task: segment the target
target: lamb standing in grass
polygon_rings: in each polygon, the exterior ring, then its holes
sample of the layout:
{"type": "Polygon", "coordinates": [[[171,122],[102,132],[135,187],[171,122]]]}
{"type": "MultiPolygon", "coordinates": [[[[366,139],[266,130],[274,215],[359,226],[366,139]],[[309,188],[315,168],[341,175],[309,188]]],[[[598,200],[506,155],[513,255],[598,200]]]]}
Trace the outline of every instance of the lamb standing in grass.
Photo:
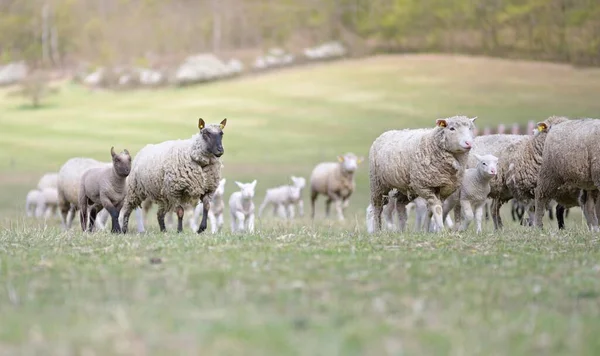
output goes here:
{"type": "Polygon", "coordinates": [[[57,189],[58,187],[58,173],[54,172],[50,173],[47,173],[42,176],[38,182],[37,189],[41,191],[42,190],[46,188],[52,188],[57,189]]]}
{"type": "Polygon", "coordinates": [[[292,176],[293,185],[285,185],[269,189],[266,191],[264,200],[259,209],[258,217],[261,217],[264,210],[270,203],[273,207],[274,211],[274,215],[279,215],[279,217],[285,219],[287,218],[294,219],[294,204],[301,200],[301,191],[302,187],[305,183],[303,177],[301,181],[297,181],[296,177],[292,176]]]}
{"type": "Polygon", "coordinates": [[[433,214],[435,222],[442,230],[443,218],[442,200],[449,196],[460,187],[469,152],[473,141],[474,118],[470,119],[464,116],[457,116],[446,119],[438,119],[434,129],[412,129],[387,131],[378,137],[372,144],[369,155],[370,163],[370,179],[371,203],[373,207],[374,231],[381,230],[381,215],[384,195],[394,188],[398,190],[397,201],[400,218],[399,230],[404,231],[406,223],[406,204],[420,195],[428,204],[428,208],[433,214]]]}
{"type": "Polygon", "coordinates": [[[58,185],[58,207],[61,215],[63,227],[65,230],[70,228],[75,214],[79,208],[79,191],[81,183],[81,178],[87,169],[94,168],[109,167],[113,164],[98,161],[94,159],[77,157],[68,160],[59,170],[57,183],[58,185]]]}
{"type": "MultiPolygon", "coordinates": [[[[226,180],[224,177],[219,183],[218,187],[215,191],[211,202],[211,206],[208,213],[209,214],[208,218],[210,222],[211,230],[212,233],[220,232],[224,223],[224,197],[226,180]]],[[[192,219],[190,221],[190,225],[193,230],[197,230],[198,227],[196,223],[198,220],[203,209],[202,201],[196,205],[193,215],[192,219]]]]}
{"type": "Polygon", "coordinates": [[[95,222],[97,213],[104,208],[110,215],[112,219],[111,233],[121,233],[118,218],[126,193],[126,180],[131,170],[131,157],[127,149],[117,155],[114,151],[114,147],[111,147],[112,165],[108,167],[88,169],[82,176],[79,194],[80,222],[83,231],[89,230],[91,232],[95,222]]]}
{"type": "MultiPolygon", "coordinates": [[[[563,200],[557,197],[560,195],[569,195],[567,191],[579,189],[593,193],[600,188],[600,147],[597,142],[600,135],[600,120],[594,119],[568,120],[556,126],[547,134],[542,156],[542,162],[538,175],[537,186],[535,190],[535,225],[541,228],[543,224],[542,220],[545,208],[551,199],[555,198],[560,205],[563,200]]],[[[593,195],[588,198],[583,207],[588,224],[593,232],[598,230],[598,223],[593,195]]]]}
{"type": "Polygon", "coordinates": [[[213,193],[217,189],[221,176],[221,165],[220,158],[224,153],[222,143],[223,131],[228,119],[224,119],[220,124],[205,124],[204,120],[199,119],[198,127],[199,133],[186,140],[174,140],[145,146],[136,156],[133,162],[132,170],[128,180],[128,188],[123,208],[122,221],[123,232],[127,232],[129,218],[132,211],[148,198],[158,204],[157,220],[161,231],[165,231],[165,214],[172,210],[176,211],[178,218],[178,232],[183,231],[184,204],[193,204],[200,200],[203,204],[203,217],[197,232],[201,233],[206,229],[209,209],[213,193]]]}
{"type": "Polygon", "coordinates": [[[241,190],[233,193],[230,197],[229,202],[229,206],[231,218],[231,228],[232,232],[244,231],[245,230],[251,233],[254,231],[254,213],[255,207],[253,199],[257,182],[255,179],[252,183],[245,183],[235,182],[241,190]]]}
{"type": "MultiPolygon", "coordinates": [[[[315,216],[315,202],[319,194],[327,195],[326,206],[326,216],[329,217],[331,202],[335,204],[337,215],[339,220],[344,220],[343,211],[349,204],[349,199],[355,189],[354,174],[358,166],[363,159],[358,157],[352,153],[347,153],[342,156],[338,156],[338,162],[324,162],[317,165],[313,170],[310,178],[311,190],[311,216],[313,220],[315,216]]],[[[387,194],[389,190],[384,193],[387,194]]]]}
{"type": "Polygon", "coordinates": [[[46,219],[57,213],[58,203],[58,192],[56,188],[50,187],[46,187],[41,190],[38,199],[39,199],[37,205],[36,216],[41,217],[42,215],[46,219]]]}
{"type": "Polygon", "coordinates": [[[485,203],[490,190],[490,180],[497,174],[498,158],[492,155],[486,155],[482,156],[475,154],[475,156],[478,161],[476,168],[466,169],[461,186],[458,190],[445,200],[444,205],[444,219],[447,215],[457,204],[460,204],[462,219],[459,229],[461,231],[466,230],[474,217],[476,224],[476,233],[482,233],[482,221],[485,203]]]}

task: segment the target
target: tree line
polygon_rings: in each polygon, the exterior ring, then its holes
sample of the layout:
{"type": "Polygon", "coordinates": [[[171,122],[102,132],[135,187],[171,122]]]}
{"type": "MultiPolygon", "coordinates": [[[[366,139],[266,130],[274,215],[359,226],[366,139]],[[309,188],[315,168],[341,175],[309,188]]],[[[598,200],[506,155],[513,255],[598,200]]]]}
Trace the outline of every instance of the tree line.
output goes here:
{"type": "Polygon", "coordinates": [[[600,65],[600,1],[596,0],[27,0],[0,0],[0,63],[23,59],[37,67],[62,67],[85,61],[97,65],[135,64],[145,66],[159,66],[163,61],[176,60],[192,53],[209,51],[218,54],[251,52],[277,46],[295,50],[329,40],[340,40],[347,44],[352,52],[361,54],[366,51],[407,52],[431,51],[482,54],[506,57],[539,59],[590,65],[600,65]]]}

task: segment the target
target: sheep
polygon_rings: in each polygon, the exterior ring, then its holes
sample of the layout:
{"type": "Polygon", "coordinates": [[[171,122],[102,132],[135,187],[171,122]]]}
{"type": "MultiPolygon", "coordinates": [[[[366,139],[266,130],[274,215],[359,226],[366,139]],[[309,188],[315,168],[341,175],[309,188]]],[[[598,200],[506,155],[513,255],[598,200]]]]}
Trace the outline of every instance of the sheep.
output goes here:
{"type": "Polygon", "coordinates": [[[291,176],[293,184],[280,186],[273,188],[267,189],[264,200],[260,206],[258,216],[261,217],[264,210],[269,204],[273,205],[274,214],[284,219],[294,219],[294,204],[301,201],[301,190],[305,183],[304,177],[299,181],[297,177],[291,176]]]}
{"type": "Polygon", "coordinates": [[[81,178],[87,169],[94,168],[110,167],[113,164],[98,161],[94,159],[88,158],[77,157],[67,160],[61,167],[58,173],[57,185],[58,187],[58,206],[61,216],[63,229],[67,230],[71,228],[72,221],[78,209],[79,199],[79,191],[81,183],[81,178]]]}
{"type": "Polygon", "coordinates": [[[463,179],[460,188],[456,191],[444,201],[443,214],[446,219],[448,212],[454,208],[457,204],[460,204],[462,221],[458,231],[463,231],[467,229],[474,217],[476,224],[476,233],[482,233],[482,221],[486,200],[490,190],[490,180],[497,174],[498,158],[492,155],[486,155],[482,156],[475,154],[474,155],[478,161],[476,168],[470,168],[465,170],[463,179]]]}
{"type": "Polygon", "coordinates": [[[43,215],[45,219],[47,219],[54,214],[56,214],[58,206],[58,192],[56,188],[52,187],[46,187],[41,190],[38,199],[36,214],[36,216],[40,217],[43,215]]]}
{"type": "MultiPolygon", "coordinates": [[[[210,208],[208,214],[208,219],[210,220],[211,230],[213,234],[217,232],[221,231],[222,227],[224,223],[224,197],[226,180],[224,177],[219,183],[219,184],[213,195],[210,208]]],[[[202,201],[196,205],[193,215],[193,217],[190,222],[192,230],[197,230],[196,223],[203,209],[202,201]]]]}
{"type": "Polygon", "coordinates": [[[252,181],[254,182],[244,184],[237,181],[235,183],[241,189],[231,194],[229,201],[229,206],[231,218],[231,230],[233,233],[245,230],[251,233],[254,233],[254,214],[255,206],[253,200],[257,180],[252,181]]]}
{"type": "Polygon", "coordinates": [[[174,209],[178,217],[177,231],[182,233],[184,211],[183,204],[196,203],[199,199],[203,204],[203,217],[197,232],[201,233],[206,230],[210,202],[221,178],[221,165],[220,158],[224,153],[222,142],[223,132],[226,125],[227,119],[222,120],[220,124],[212,124],[206,125],[203,119],[199,119],[198,126],[200,132],[185,140],[173,140],[160,143],[147,145],[140,150],[133,161],[132,170],[128,179],[127,192],[122,211],[122,232],[127,233],[129,218],[132,210],[140,206],[143,201],[148,198],[158,203],[157,219],[161,233],[166,231],[164,218],[166,213],[174,209]]]}
{"type": "MultiPolygon", "coordinates": [[[[319,194],[327,195],[326,206],[326,216],[329,217],[331,202],[335,204],[338,220],[344,221],[343,210],[347,208],[349,204],[349,199],[355,189],[354,174],[358,166],[365,158],[359,157],[352,153],[347,153],[342,156],[338,156],[338,162],[324,162],[317,164],[313,170],[310,178],[311,192],[311,217],[314,221],[315,213],[315,203],[319,194]]],[[[385,195],[390,189],[384,192],[385,195]]]]}
{"type": "MultiPolygon", "coordinates": [[[[543,228],[542,220],[545,207],[550,199],[555,198],[559,204],[564,203],[557,197],[565,194],[568,190],[579,189],[590,192],[597,190],[600,186],[600,160],[596,159],[600,156],[600,149],[597,144],[597,138],[600,133],[600,120],[594,119],[580,119],[567,121],[555,126],[547,135],[542,156],[542,161],[535,190],[535,212],[534,225],[543,228]]],[[[590,196],[583,208],[588,224],[593,232],[598,230],[598,225],[594,197],[590,196]]]]}
{"type": "Polygon", "coordinates": [[[370,169],[370,199],[373,206],[374,232],[381,230],[381,214],[384,196],[393,188],[398,189],[397,200],[400,224],[399,230],[404,232],[406,221],[406,204],[418,196],[425,199],[437,225],[443,230],[441,200],[451,195],[460,185],[464,172],[469,151],[473,142],[474,118],[470,119],[464,116],[456,116],[445,119],[438,119],[434,129],[418,129],[390,130],[379,136],[373,143],[369,151],[370,169]]]}
{"type": "MultiPolygon", "coordinates": [[[[395,197],[397,190],[393,189],[384,197],[385,199],[382,209],[382,216],[385,223],[384,227],[391,232],[395,229],[393,221],[393,216],[397,206],[395,197]]],[[[367,231],[371,232],[374,230],[373,219],[373,208],[372,204],[369,204],[366,209],[366,217],[367,231]]]]}
{"type": "Polygon", "coordinates": [[[127,149],[117,155],[111,146],[112,165],[108,167],[98,168],[90,168],[84,173],[81,179],[79,195],[80,221],[83,233],[87,230],[91,232],[96,218],[97,212],[104,208],[109,213],[112,219],[111,233],[121,233],[118,218],[126,193],[126,179],[131,170],[131,157],[127,149]]]}
{"type": "Polygon", "coordinates": [[[41,191],[37,189],[33,189],[28,192],[26,196],[26,201],[25,208],[26,214],[29,218],[34,216],[39,217],[37,214],[38,210],[37,207],[40,199],[41,193],[41,191]]]}
{"type": "Polygon", "coordinates": [[[52,173],[47,173],[42,176],[38,182],[37,189],[41,191],[45,188],[53,188],[57,189],[58,185],[58,173],[54,172],[52,173]]]}

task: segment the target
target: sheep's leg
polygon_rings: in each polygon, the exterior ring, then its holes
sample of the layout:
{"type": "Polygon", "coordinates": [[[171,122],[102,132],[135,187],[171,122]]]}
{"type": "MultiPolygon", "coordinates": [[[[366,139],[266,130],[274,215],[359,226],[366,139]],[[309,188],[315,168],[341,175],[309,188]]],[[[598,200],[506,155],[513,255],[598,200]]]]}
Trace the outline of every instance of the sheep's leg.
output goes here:
{"type": "Polygon", "coordinates": [[[64,199],[59,199],[59,210],[61,217],[62,224],[63,230],[67,230],[67,221],[68,213],[70,209],[70,204],[63,200],[64,199]]]}
{"type": "Polygon", "coordinates": [[[208,213],[210,209],[211,199],[211,195],[209,194],[205,194],[201,199],[203,206],[203,214],[201,222],[199,227],[197,233],[201,233],[205,231],[207,227],[208,213]]]}
{"type": "Polygon", "coordinates": [[[384,195],[388,193],[379,189],[375,189],[371,188],[371,192],[370,201],[372,208],[372,215],[369,215],[373,222],[367,224],[368,229],[372,229],[367,233],[373,233],[381,231],[382,227],[382,221],[383,201],[384,195]]]}
{"type": "Polygon", "coordinates": [[[143,221],[144,225],[147,225],[148,223],[147,218],[148,220],[149,211],[151,208],[153,204],[152,200],[148,199],[143,199],[142,203],[141,201],[141,206],[143,213],[143,221]]]}
{"type": "Polygon", "coordinates": [[[350,203],[349,198],[350,197],[347,197],[343,199],[342,209],[345,211],[349,206],[350,203]]]}
{"type": "Polygon", "coordinates": [[[475,214],[476,230],[477,234],[482,232],[482,226],[483,212],[485,204],[485,202],[482,203],[477,205],[475,209],[475,214]]]}
{"type": "Polygon", "coordinates": [[[235,213],[233,212],[230,213],[231,217],[230,222],[231,232],[234,233],[236,232],[237,223],[236,218],[237,218],[235,213]]]}
{"type": "MultiPolygon", "coordinates": [[[[268,204],[269,202],[269,198],[268,194],[266,194],[264,199],[259,208],[258,217],[261,218],[264,210],[268,204]]],[[[275,207],[274,216],[276,211],[276,206],[275,204],[275,207]]]]}
{"type": "MultiPolygon", "coordinates": [[[[454,207],[453,211],[454,215],[454,223],[457,228],[460,226],[462,219],[462,215],[461,208],[460,204],[458,204],[454,207]]],[[[485,204],[484,205],[485,207],[485,204]]]]}
{"type": "Polygon", "coordinates": [[[526,208],[528,216],[527,220],[528,220],[526,225],[529,226],[533,226],[534,214],[535,216],[534,206],[533,202],[528,202],[526,208]]]}
{"type": "MultiPolygon", "coordinates": [[[[403,202],[396,202],[395,207],[397,213],[398,223],[398,229],[400,232],[404,232],[406,228],[406,224],[408,219],[407,209],[406,208],[406,204],[403,202]]],[[[391,199],[389,203],[390,204],[392,204],[391,199]]],[[[393,214],[393,209],[392,212],[393,214]]],[[[392,218],[391,216],[390,219],[392,218]]]]}
{"type": "Polygon", "coordinates": [[[428,208],[432,215],[433,215],[435,224],[439,227],[439,231],[444,231],[443,218],[443,210],[442,203],[438,195],[435,194],[432,190],[428,189],[423,189],[417,192],[417,194],[426,200],[428,208]]]}
{"type": "Polygon", "coordinates": [[[157,213],[157,218],[159,226],[159,228],[161,232],[165,232],[166,231],[165,220],[166,210],[164,205],[162,204],[160,204],[157,213]]]}
{"type": "Polygon", "coordinates": [[[511,216],[513,221],[515,222],[517,221],[516,214],[516,210],[517,208],[515,200],[513,199],[511,202],[511,216]]]}
{"type": "Polygon", "coordinates": [[[289,219],[294,219],[295,215],[295,207],[293,203],[289,203],[287,207],[288,207],[288,215],[289,219]]]}
{"type": "Polygon", "coordinates": [[[89,210],[89,215],[88,232],[92,232],[95,225],[96,220],[99,209],[102,209],[102,206],[93,205],[89,210]]]}
{"type": "Polygon", "coordinates": [[[460,226],[460,231],[464,231],[467,229],[471,222],[474,218],[474,214],[472,206],[469,200],[461,200],[460,202],[462,210],[463,219],[460,226]]]}
{"type": "Polygon", "coordinates": [[[313,219],[314,221],[315,215],[315,204],[318,194],[318,192],[311,190],[311,219],[313,219]]]}
{"type": "Polygon", "coordinates": [[[333,200],[330,198],[328,198],[325,203],[325,212],[326,218],[329,218],[330,214],[330,207],[333,200]]]}
{"type": "Polygon", "coordinates": [[[534,226],[541,228],[543,228],[543,217],[545,212],[545,208],[549,200],[546,196],[545,192],[542,192],[541,188],[539,184],[535,191],[535,209],[534,222],[534,226]]]}
{"type": "Polygon", "coordinates": [[[87,204],[87,198],[86,198],[81,201],[80,202],[80,223],[82,230],[82,232],[86,232],[88,229],[88,215],[89,207],[87,204]]]}
{"type": "Polygon", "coordinates": [[[559,204],[557,204],[556,207],[556,211],[555,213],[559,230],[565,229],[564,217],[565,213],[565,208],[563,205],[559,204]]]}
{"type": "Polygon", "coordinates": [[[499,199],[495,198],[494,198],[492,202],[491,210],[492,218],[494,225],[495,230],[499,230],[501,228],[500,223],[498,218],[499,216],[499,206],[498,208],[499,203],[499,199]]]}
{"type": "Polygon", "coordinates": [[[71,228],[72,224],[73,221],[77,212],[78,208],[75,204],[71,204],[67,215],[66,228],[69,229],[71,228]]]}
{"type": "Polygon", "coordinates": [[[223,213],[220,213],[217,217],[217,231],[221,232],[222,227],[224,224],[224,217],[223,213]]]}
{"type": "Polygon", "coordinates": [[[277,212],[277,215],[282,219],[286,220],[287,218],[287,216],[285,206],[284,204],[275,204],[277,212]]]}
{"type": "Polygon", "coordinates": [[[598,230],[598,219],[596,214],[595,205],[595,201],[597,197],[590,192],[588,192],[588,196],[584,206],[586,213],[587,218],[588,216],[588,225],[591,231],[593,232],[597,232],[598,230]]]}
{"type": "Polygon", "coordinates": [[[301,199],[297,202],[298,208],[298,212],[300,217],[303,217],[304,215],[304,204],[302,199],[301,199]]]}
{"type": "Polygon", "coordinates": [[[177,208],[176,206],[176,212],[178,220],[177,223],[177,232],[180,233],[183,231],[183,224],[184,210],[182,206],[178,206],[177,208]]]}
{"type": "Polygon", "coordinates": [[[248,216],[247,220],[248,230],[251,233],[255,232],[254,231],[254,221],[255,217],[253,213],[252,213],[248,216]]]}
{"type": "Polygon", "coordinates": [[[210,222],[211,231],[212,235],[216,233],[218,228],[217,219],[211,209],[208,213],[208,218],[210,222]]]}

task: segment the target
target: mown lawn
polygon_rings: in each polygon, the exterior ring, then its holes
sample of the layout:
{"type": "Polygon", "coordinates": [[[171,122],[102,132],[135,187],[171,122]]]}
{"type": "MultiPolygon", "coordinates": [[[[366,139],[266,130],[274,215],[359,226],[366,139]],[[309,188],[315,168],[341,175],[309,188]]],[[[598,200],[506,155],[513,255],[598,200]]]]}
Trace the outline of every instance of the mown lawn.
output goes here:
{"type": "Polygon", "coordinates": [[[224,174],[227,179],[226,198],[235,190],[234,181],[259,180],[255,204],[260,204],[266,188],[287,182],[290,174],[308,176],[314,164],[350,150],[366,157],[372,140],[386,129],[432,126],[436,118],[462,114],[478,117],[479,127],[538,121],[552,115],[599,117],[600,69],[579,69],[553,64],[452,56],[413,55],[377,57],[312,66],[195,87],[131,92],[92,92],[66,82],[42,109],[32,110],[0,91],[0,354],[175,354],[374,355],[430,355],[600,354],[600,257],[597,235],[586,232],[576,208],[569,217],[566,231],[557,232],[554,221],[542,232],[511,224],[501,233],[493,233],[489,224],[481,237],[470,233],[365,235],[364,210],[368,201],[368,163],[357,174],[357,189],[344,223],[323,220],[323,198],[319,199],[317,223],[313,224],[306,217],[289,224],[263,217],[253,235],[230,235],[228,214],[225,233],[215,235],[159,233],[153,217],[145,235],[82,234],[77,228],[63,233],[54,219],[47,227],[23,216],[24,197],[44,171],[55,171],[71,156],[88,156],[108,161],[110,146],[136,153],[143,145],[195,134],[198,116],[212,123],[228,117],[225,139],[224,174]]]}

